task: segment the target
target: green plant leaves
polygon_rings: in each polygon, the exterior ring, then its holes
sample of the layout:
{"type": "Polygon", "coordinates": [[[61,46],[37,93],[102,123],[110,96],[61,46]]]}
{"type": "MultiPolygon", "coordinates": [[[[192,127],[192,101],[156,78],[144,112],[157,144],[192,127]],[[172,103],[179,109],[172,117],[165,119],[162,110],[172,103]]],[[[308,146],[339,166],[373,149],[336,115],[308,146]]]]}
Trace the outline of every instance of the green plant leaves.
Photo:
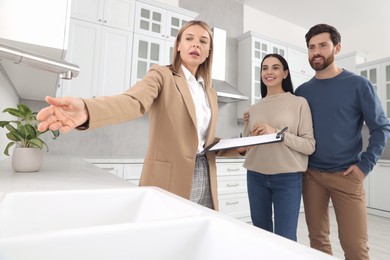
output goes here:
{"type": "Polygon", "coordinates": [[[7,113],[18,118],[18,120],[6,121],[0,121],[0,127],[5,128],[9,131],[6,135],[8,139],[12,141],[6,147],[4,151],[5,155],[9,156],[9,150],[13,145],[17,145],[20,147],[33,147],[43,149],[44,145],[48,152],[48,146],[39,136],[49,131],[51,132],[53,136],[52,139],[56,139],[60,134],[59,130],[52,131],[47,129],[43,132],[37,131],[38,122],[36,118],[37,113],[32,111],[29,107],[23,104],[18,104],[16,108],[7,108],[3,110],[3,113],[7,113]]]}

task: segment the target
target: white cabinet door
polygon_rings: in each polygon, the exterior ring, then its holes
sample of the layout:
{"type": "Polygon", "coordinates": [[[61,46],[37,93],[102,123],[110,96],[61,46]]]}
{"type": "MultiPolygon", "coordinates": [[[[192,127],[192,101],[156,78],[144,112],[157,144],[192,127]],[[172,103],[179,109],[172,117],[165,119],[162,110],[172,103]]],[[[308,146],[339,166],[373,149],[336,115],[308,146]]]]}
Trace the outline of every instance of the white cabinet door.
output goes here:
{"type": "Polygon", "coordinates": [[[383,82],[382,91],[382,97],[383,95],[382,101],[384,105],[385,112],[389,118],[390,116],[390,62],[386,62],[381,65],[381,68],[383,77],[382,82],[383,82]]]}
{"type": "Polygon", "coordinates": [[[152,65],[157,64],[170,64],[165,60],[166,56],[165,48],[166,41],[162,39],[139,34],[134,34],[133,46],[132,65],[131,85],[133,85],[144,77],[152,65]]]}
{"type": "MultiPolygon", "coordinates": [[[[134,31],[138,33],[158,38],[174,41],[176,37],[178,32],[183,25],[195,17],[190,15],[179,13],[179,12],[163,8],[149,4],[140,2],[136,2],[135,20],[134,31]]],[[[181,10],[184,12],[186,10],[181,10]]]]}
{"type": "Polygon", "coordinates": [[[373,85],[377,91],[378,95],[381,96],[381,88],[377,86],[380,81],[380,64],[376,64],[374,65],[367,66],[365,67],[361,67],[357,69],[358,73],[362,76],[370,80],[373,85]]]}
{"type": "Polygon", "coordinates": [[[124,172],[123,179],[124,179],[138,186],[139,184],[140,179],[142,171],[143,165],[142,163],[136,163],[132,164],[125,164],[124,167],[124,172]]]}
{"type": "Polygon", "coordinates": [[[130,32],[87,22],[75,19],[71,19],[71,27],[69,41],[69,51],[67,54],[67,60],[72,63],[79,65],[80,69],[80,73],[78,77],[69,81],[63,79],[61,89],[61,96],[77,96],[85,98],[89,98],[99,95],[107,95],[120,94],[126,89],[130,87],[131,62],[132,44],[132,33],[130,32]]]}
{"type": "Polygon", "coordinates": [[[303,83],[306,82],[311,79],[314,75],[315,74],[313,69],[312,69],[308,60],[308,56],[306,52],[300,51],[289,47],[288,52],[288,63],[290,70],[291,77],[294,89],[294,90],[298,87],[303,83]]]}
{"type": "Polygon", "coordinates": [[[390,115],[390,59],[386,58],[381,60],[357,65],[357,71],[360,75],[369,79],[375,88],[380,99],[385,112],[388,118],[390,115]]]}
{"type": "Polygon", "coordinates": [[[250,222],[250,215],[249,202],[247,193],[246,170],[243,166],[243,159],[238,162],[217,162],[218,193],[219,204],[219,208],[220,212],[231,216],[235,218],[240,219],[246,222],[250,222]]]}
{"type": "Polygon", "coordinates": [[[195,14],[179,8],[169,9],[169,7],[163,7],[142,2],[137,1],[135,11],[134,37],[133,46],[133,57],[132,66],[131,85],[133,85],[144,77],[153,64],[167,65],[172,63],[173,47],[175,39],[181,27],[190,20],[194,18],[195,14]]]}
{"type": "Polygon", "coordinates": [[[76,18],[95,23],[101,23],[104,7],[104,0],[72,0],[71,7],[71,16],[72,18],[76,18]]]}
{"type": "Polygon", "coordinates": [[[86,98],[92,97],[97,94],[99,62],[101,34],[101,26],[91,23],[75,19],[71,19],[70,24],[69,47],[67,54],[66,60],[79,66],[80,70],[79,76],[71,80],[61,80],[61,87],[60,96],[78,96],[86,98]]]}
{"type": "Polygon", "coordinates": [[[223,194],[219,195],[219,208],[220,212],[231,216],[235,218],[246,218],[250,217],[249,202],[247,193],[237,193],[235,194],[223,194]]]}
{"type": "Polygon", "coordinates": [[[249,97],[249,101],[244,101],[238,102],[237,109],[237,117],[242,118],[243,113],[247,111],[249,107],[261,99],[261,92],[260,88],[261,80],[261,63],[263,59],[267,54],[274,53],[280,54],[282,56],[287,59],[288,53],[288,47],[275,41],[273,41],[253,32],[247,32],[238,38],[238,90],[245,95],[249,97]]]}
{"type": "Polygon", "coordinates": [[[369,207],[376,209],[390,212],[390,195],[389,191],[390,175],[390,163],[378,163],[374,168],[374,169],[369,176],[370,180],[369,185],[369,207]]]}
{"type": "Polygon", "coordinates": [[[125,30],[129,31],[133,31],[133,27],[135,4],[135,0],[72,0],[72,7],[71,16],[74,18],[81,19],[87,21],[125,30]]]}
{"type": "Polygon", "coordinates": [[[103,169],[120,178],[123,178],[123,164],[93,164],[103,169]]]}
{"type": "Polygon", "coordinates": [[[100,51],[99,67],[98,80],[97,96],[105,96],[123,93],[127,89],[130,87],[131,62],[132,44],[132,33],[129,32],[108,27],[103,27],[102,32],[100,51]]]}

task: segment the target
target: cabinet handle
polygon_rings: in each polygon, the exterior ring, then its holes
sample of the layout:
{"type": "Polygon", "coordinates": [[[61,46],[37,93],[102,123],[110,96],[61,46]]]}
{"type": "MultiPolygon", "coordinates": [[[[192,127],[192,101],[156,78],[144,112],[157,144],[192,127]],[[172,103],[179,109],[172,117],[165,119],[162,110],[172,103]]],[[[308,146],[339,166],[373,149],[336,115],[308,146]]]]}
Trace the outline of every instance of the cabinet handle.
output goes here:
{"type": "Polygon", "coordinates": [[[227,171],[238,171],[241,169],[239,168],[228,168],[227,171]]]}
{"type": "Polygon", "coordinates": [[[232,205],[239,204],[239,201],[235,201],[231,202],[227,201],[226,204],[227,205],[232,205]]]}
{"type": "Polygon", "coordinates": [[[107,23],[107,20],[104,20],[103,23],[107,23]]]}
{"type": "Polygon", "coordinates": [[[377,164],[381,167],[390,167],[390,164],[377,164]]]}
{"type": "Polygon", "coordinates": [[[98,22],[102,22],[102,19],[98,19],[98,22]]]}
{"type": "Polygon", "coordinates": [[[109,168],[101,168],[104,170],[109,170],[107,171],[114,170],[116,169],[112,167],[111,167],[109,168]]]}
{"type": "Polygon", "coordinates": [[[229,183],[225,186],[230,187],[234,187],[239,186],[239,183],[235,183],[231,184],[229,183]]]}

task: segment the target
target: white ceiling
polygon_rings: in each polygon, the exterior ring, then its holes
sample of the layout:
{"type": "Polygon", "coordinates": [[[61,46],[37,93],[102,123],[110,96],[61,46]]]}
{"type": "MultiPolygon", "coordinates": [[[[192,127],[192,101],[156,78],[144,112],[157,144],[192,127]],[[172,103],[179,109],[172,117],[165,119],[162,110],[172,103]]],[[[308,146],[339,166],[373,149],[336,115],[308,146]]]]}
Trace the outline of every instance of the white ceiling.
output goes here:
{"type": "Polygon", "coordinates": [[[333,25],[340,31],[344,31],[361,24],[374,21],[380,19],[389,13],[390,7],[390,0],[303,0],[237,0],[244,4],[251,7],[307,29],[318,23],[327,23],[333,25]]]}

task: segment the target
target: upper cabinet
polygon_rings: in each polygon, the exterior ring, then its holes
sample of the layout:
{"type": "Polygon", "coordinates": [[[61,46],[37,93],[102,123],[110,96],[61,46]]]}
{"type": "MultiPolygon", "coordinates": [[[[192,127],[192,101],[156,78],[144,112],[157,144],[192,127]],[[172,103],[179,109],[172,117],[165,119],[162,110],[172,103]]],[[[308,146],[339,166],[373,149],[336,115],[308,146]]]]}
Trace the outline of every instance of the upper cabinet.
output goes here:
{"type": "Polygon", "coordinates": [[[369,79],[375,88],[383,106],[387,117],[390,117],[390,58],[386,58],[379,60],[360,64],[356,66],[357,72],[360,75],[369,79]]]}
{"type": "Polygon", "coordinates": [[[260,68],[262,59],[269,53],[277,53],[286,58],[287,60],[288,46],[281,43],[252,32],[247,32],[238,38],[238,91],[249,98],[249,100],[239,102],[237,109],[237,117],[242,118],[243,113],[248,110],[249,106],[254,104],[261,99],[260,85],[261,81],[260,74],[261,76],[261,68],[260,68]]]}
{"type": "Polygon", "coordinates": [[[125,30],[131,31],[133,30],[134,16],[134,10],[135,0],[73,0],[72,2],[71,17],[87,21],[125,30]]]}
{"type": "Polygon", "coordinates": [[[136,4],[133,47],[131,85],[135,84],[136,82],[144,77],[151,66],[155,64],[170,64],[173,53],[173,49],[174,41],[181,27],[190,20],[193,20],[198,14],[184,9],[170,6],[156,2],[146,1],[137,1],[136,4]]]}
{"type": "Polygon", "coordinates": [[[290,69],[290,73],[294,89],[294,90],[298,87],[303,83],[306,82],[311,79],[314,75],[315,74],[313,69],[312,69],[308,60],[308,56],[307,51],[301,50],[297,48],[293,48],[291,47],[289,48],[288,49],[288,64],[290,69]]]}
{"type": "Polygon", "coordinates": [[[154,64],[170,64],[172,55],[174,40],[179,30],[186,22],[195,18],[197,14],[193,12],[161,3],[144,0],[72,0],[69,45],[69,50],[67,54],[67,60],[80,66],[80,75],[76,79],[69,82],[63,81],[56,96],[80,96],[85,98],[106,95],[120,94],[145,76],[150,67],[154,64]]]}
{"type": "Polygon", "coordinates": [[[59,90],[56,96],[78,96],[86,98],[100,96],[119,94],[126,90],[130,85],[131,63],[132,44],[133,38],[132,26],[134,19],[135,1],[127,0],[104,0],[97,1],[73,0],[69,42],[69,50],[67,54],[67,60],[79,65],[81,70],[79,77],[71,81],[63,81],[59,90]]]}

